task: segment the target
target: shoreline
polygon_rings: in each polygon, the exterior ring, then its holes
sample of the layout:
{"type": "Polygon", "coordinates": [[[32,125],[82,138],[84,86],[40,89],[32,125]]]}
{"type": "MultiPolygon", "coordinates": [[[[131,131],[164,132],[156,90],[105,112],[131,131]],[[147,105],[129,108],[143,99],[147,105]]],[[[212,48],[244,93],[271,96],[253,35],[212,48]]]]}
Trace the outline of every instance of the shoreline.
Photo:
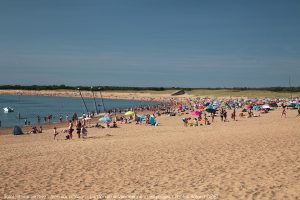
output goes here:
{"type": "MultiPolygon", "coordinates": [[[[156,101],[160,102],[166,99],[167,98],[174,98],[172,97],[170,92],[170,94],[166,93],[156,93],[158,94],[147,92],[138,92],[126,91],[122,92],[118,91],[101,91],[101,95],[99,90],[94,92],[95,98],[111,99],[128,100],[156,101]]],[[[80,95],[78,91],[72,90],[0,90],[0,95],[16,95],[37,96],[45,96],[66,97],[75,97],[80,98],[80,95]]],[[[93,98],[93,93],[90,91],[86,91],[82,90],[81,93],[84,98],[93,98]]],[[[190,95],[186,94],[184,95],[179,96],[181,97],[191,97],[194,95],[190,95]]]]}

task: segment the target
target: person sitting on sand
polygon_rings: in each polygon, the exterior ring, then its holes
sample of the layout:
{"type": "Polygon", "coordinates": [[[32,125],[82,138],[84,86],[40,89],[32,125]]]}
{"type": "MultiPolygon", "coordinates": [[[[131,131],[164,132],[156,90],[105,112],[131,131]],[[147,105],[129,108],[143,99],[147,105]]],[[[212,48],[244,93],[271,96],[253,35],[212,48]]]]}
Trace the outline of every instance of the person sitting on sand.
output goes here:
{"type": "Polygon", "coordinates": [[[54,139],[55,141],[56,136],[60,133],[57,132],[57,128],[55,126],[53,130],[54,139]]]}
{"type": "Polygon", "coordinates": [[[98,123],[94,126],[97,128],[106,128],[98,123]]]}
{"type": "Polygon", "coordinates": [[[117,128],[117,122],[115,121],[113,121],[113,126],[110,128],[117,128]]]}
{"type": "Polygon", "coordinates": [[[188,126],[188,122],[189,118],[182,118],[183,124],[184,122],[184,127],[187,127],[188,126]]]}
{"type": "Polygon", "coordinates": [[[29,132],[32,133],[38,133],[38,131],[36,127],[37,126],[33,126],[31,131],[29,132]]]}
{"type": "Polygon", "coordinates": [[[42,133],[43,131],[43,129],[41,125],[40,128],[38,132],[38,133],[42,133]]]}

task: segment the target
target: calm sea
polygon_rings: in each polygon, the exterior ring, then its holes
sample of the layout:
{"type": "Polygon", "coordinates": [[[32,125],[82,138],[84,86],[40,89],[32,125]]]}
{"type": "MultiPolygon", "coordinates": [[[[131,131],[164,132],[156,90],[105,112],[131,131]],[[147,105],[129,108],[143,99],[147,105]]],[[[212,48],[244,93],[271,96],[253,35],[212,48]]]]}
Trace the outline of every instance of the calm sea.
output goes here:
{"type": "MultiPolygon", "coordinates": [[[[38,114],[41,118],[41,122],[44,122],[43,116],[53,115],[52,123],[59,121],[59,116],[62,115],[64,121],[67,115],[69,116],[69,120],[76,112],[80,117],[84,112],[86,115],[85,107],[81,98],[63,97],[30,96],[10,95],[0,95],[0,113],[1,127],[12,127],[16,125],[24,125],[25,117],[32,124],[36,124],[38,114]],[[15,112],[8,113],[4,113],[3,108],[8,106],[13,108],[15,112]],[[21,119],[18,118],[20,112],[21,119]]],[[[104,112],[104,108],[104,106],[106,110],[117,108],[128,108],[136,106],[147,105],[153,105],[157,103],[151,102],[129,100],[103,99],[103,107],[101,99],[96,99],[96,105],[98,110],[104,112]]],[[[92,99],[84,98],[85,102],[89,112],[96,110],[94,100],[92,99]]]]}

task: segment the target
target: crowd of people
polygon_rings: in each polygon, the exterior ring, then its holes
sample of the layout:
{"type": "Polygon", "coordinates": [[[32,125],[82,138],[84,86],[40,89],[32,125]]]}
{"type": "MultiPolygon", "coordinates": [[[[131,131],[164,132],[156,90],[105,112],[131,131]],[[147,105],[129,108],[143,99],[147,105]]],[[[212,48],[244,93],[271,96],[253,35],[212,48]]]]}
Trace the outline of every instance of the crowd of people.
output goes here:
{"type": "MultiPolygon", "coordinates": [[[[281,116],[287,118],[287,105],[289,102],[285,99],[280,100],[276,99],[272,100],[268,99],[218,99],[202,98],[169,98],[155,105],[147,106],[139,106],[127,109],[118,109],[118,108],[110,110],[104,115],[105,120],[99,121],[94,125],[90,125],[89,121],[95,114],[84,115],[80,118],[75,112],[71,118],[67,115],[65,116],[65,120],[68,121],[68,128],[58,132],[56,125],[53,129],[53,138],[56,139],[59,133],[65,133],[65,139],[69,140],[73,139],[73,134],[76,133],[78,138],[87,138],[87,128],[117,128],[119,124],[124,124],[151,125],[156,126],[158,125],[157,116],[164,115],[173,116],[180,115],[178,116],[185,115],[182,119],[183,125],[186,127],[190,126],[192,127],[212,125],[216,121],[216,117],[219,117],[221,122],[237,121],[238,117],[243,118],[259,117],[263,114],[267,113],[272,109],[280,107],[282,109],[281,116]]],[[[30,133],[42,133],[43,129],[41,125],[38,129],[36,126],[32,126],[30,133]]],[[[50,122],[53,117],[52,114],[44,117],[44,122],[50,122]]],[[[300,117],[300,106],[298,102],[297,110],[298,112],[297,117],[300,117]]],[[[59,121],[63,123],[63,116],[59,114],[59,121]]],[[[25,119],[25,125],[30,125],[30,122],[25,119]]],[[[42,117],[38,116],[38,122],[40,122],[41,118],[42,117]]],[[[298,99],[290,100],[299,102],[298,99]]]]}

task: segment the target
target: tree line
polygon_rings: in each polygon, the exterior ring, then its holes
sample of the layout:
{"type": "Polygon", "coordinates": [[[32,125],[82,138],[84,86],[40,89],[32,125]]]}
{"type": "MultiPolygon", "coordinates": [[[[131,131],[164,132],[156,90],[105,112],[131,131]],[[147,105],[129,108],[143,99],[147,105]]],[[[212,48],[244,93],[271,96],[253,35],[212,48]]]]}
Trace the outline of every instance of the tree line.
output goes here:
{"type": "Polygon", "coordinates": [[[229,88],[225,87],[221,88],[222,87],[214,88],[204,88],[206,87],[200,88],[195,88],[173,87],[132,87],[110,86],[91,86],[93,87],[85,86],[78,86],[56,85],[30,85],[26,86],[22,85],[0,85],[0,89],[3,90],[58,90],[79,90],[77,89],[88,91],[88,90],[99,91],[126,91],[130,90],[137,91],[142,91],[146,90],[155,91],[176,90],[183,90],[188,91],[200,89],[211,90],[226,90],[239,91],[256,90],[260,90],[276,92],[300,92],[300,87],[261,87],[257,88],[249,87],[237,87],[229,88]]]}

